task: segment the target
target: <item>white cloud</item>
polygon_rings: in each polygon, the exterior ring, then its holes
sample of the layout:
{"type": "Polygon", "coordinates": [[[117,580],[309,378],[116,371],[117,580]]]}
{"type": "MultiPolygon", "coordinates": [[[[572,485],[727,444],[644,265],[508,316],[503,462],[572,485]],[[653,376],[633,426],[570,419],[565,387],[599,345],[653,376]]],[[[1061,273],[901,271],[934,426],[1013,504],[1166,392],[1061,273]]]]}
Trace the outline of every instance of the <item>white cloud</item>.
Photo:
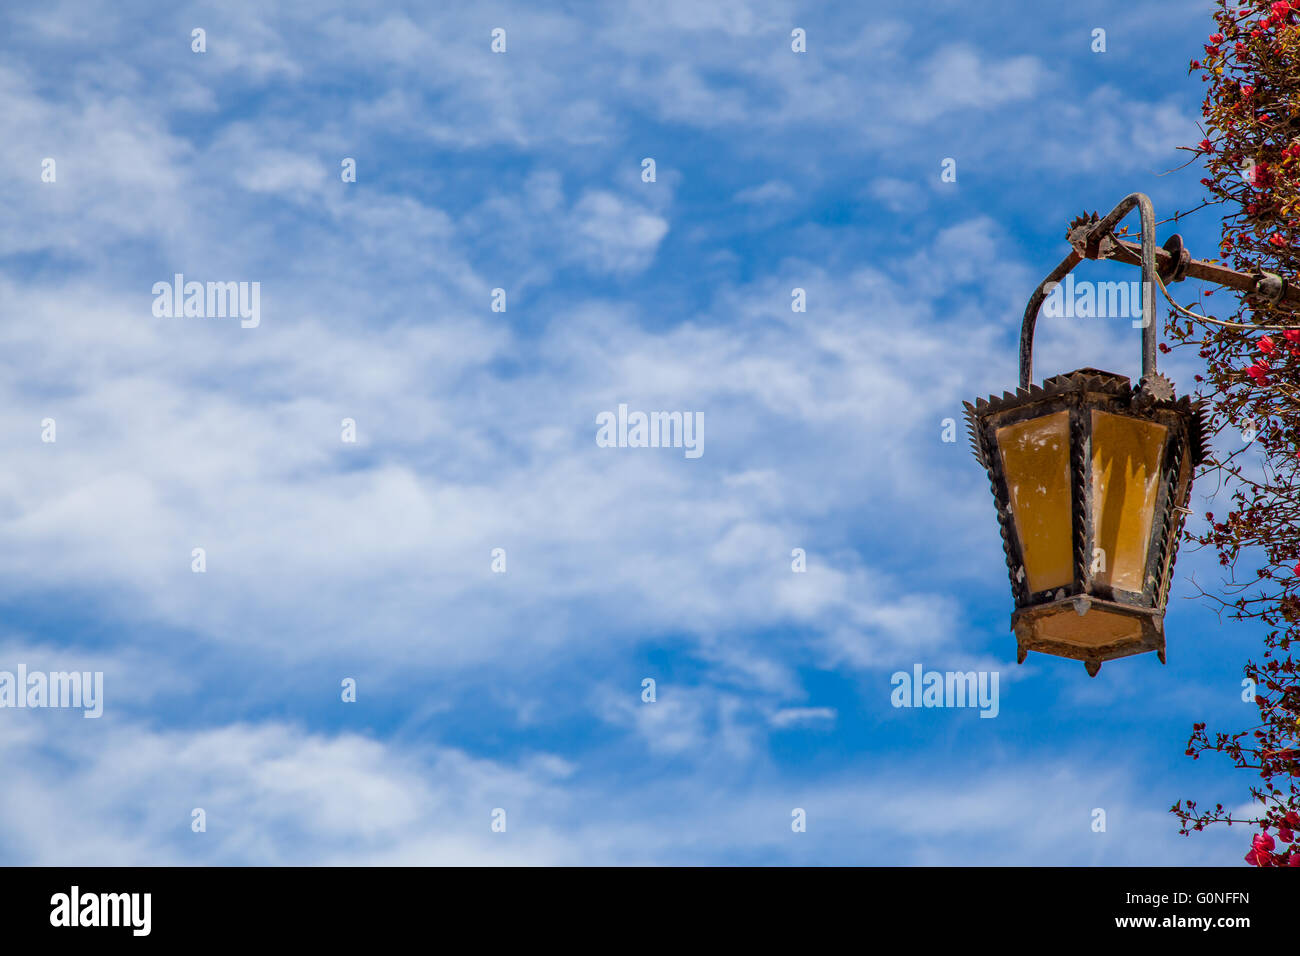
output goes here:
{"type": "Polygon", "coordinates": [[[893,177],[882,177],[872,180],[866,192],[870,197],[879,201],[893,212],[917,211],[924,207],[926,200],[925,192],[914,182],[893,177]]]}
{"type": "Polygon", "coordinates": [[[585,192],[578,200],[572,211],[572,231],[577,241],[571,253],[595,272],[624,273],[643,270],[649,266],[660,242],[668,232],[668,222],[644,206],[603,190],[585,192]]]}
{"type": "Polygon", "coordinates": [[[768,776],[760,781],[719,777],[716,768],[610,792],[616,781],[574,777],[568,763],[540,753],[517,765],[473,758],[457,749],[424,744],[400,748],[354,733],[323,735],[284,723],[234,724],[195,731],[158,731],[119,721],[79,721],[56,732],[52,712],[26,711],[0,723],[0,757],[10,769],[0,796],[0,837],[9,863],[19,865],[548,865],[702,862],[763,858],[794,863],[997,865],[1146,865],[1172,860],[1223,865],[1237,862],[1243,852],[1237,832],[1203,834],[1192,844],[1177,836],[1163,807],[1150,808],[1148,774],[1072,761],[1064,754],[1037,766],[961,763],[937,772],[899,765],[869,774],[843,774],[813,782],[768,776]],[[793,807],[807,811],[807,833],[791,833],[793,807]],[[1106,810],[1107,831],[1093,832],[1093,809],[1106,810]],[[506,810],[506,832],[491,832],[492,813],[506,810]],[[206,813],[206,833],[191,830],[194,808],[206,813]]]}
{"type": "Polygon", "coordinates": [[[770,722],[773,726],[781,729],[808,724],[816,725],[822,722],[834,722],[837,712],[832,708],[821,707],[819,708],[785,708],[777,711],[771,715],[770,722]]]}
{"type": "Polygon", "coordinates": [[[797,194],[789,184],[779,180],[768,180],[762,184],[742,190],[735,195],[734,200],[741,203],[754,204],[782,203],[793,199],[797,194]]]}

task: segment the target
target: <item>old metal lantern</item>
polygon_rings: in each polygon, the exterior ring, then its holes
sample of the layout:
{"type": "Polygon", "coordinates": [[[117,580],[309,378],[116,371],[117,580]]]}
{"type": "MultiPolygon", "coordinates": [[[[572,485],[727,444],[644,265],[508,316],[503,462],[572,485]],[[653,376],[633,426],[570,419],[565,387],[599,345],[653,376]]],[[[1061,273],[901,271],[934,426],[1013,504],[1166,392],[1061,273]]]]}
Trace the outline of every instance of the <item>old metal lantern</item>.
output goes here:
{"type": "Polygon", "coordinates": [[[1085,367],[1044,380],[1041,386],[1031,384],[1034,325],[1045,295],[1086,255],[1074,250],[1036,290],[1025,312],[1021,338],[1020,385],[1016,392],[965,404],[975,456],[986,469],[996,503],[1015,607],[1011,620],[1021,663],[1029,650],[1082,661],[1093,677],[1104,661],[1153,650],[1165,662],[1164,614],[1195,467],[1204,459],[1205,425],[1201,405],[1187,397],[1176,398],[1173,384],[1156,371],[1154,215],[1147,197],[1134,193],[1104,220],[1076,222],[1072,240],[1103,237],[1132,207],[1141,206],[1143,294],[1142,375],[1135,389],[1124,375],[1085,367]]]}

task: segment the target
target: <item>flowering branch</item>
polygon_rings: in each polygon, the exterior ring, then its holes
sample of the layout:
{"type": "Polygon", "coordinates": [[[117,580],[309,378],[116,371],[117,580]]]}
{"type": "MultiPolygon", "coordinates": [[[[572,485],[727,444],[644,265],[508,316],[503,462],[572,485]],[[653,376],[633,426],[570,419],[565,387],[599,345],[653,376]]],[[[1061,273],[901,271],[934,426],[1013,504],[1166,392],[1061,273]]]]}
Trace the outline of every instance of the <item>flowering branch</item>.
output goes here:
{"type": "MultiPolygon", "coordinates": [[[[1253,297],[1239,302],[1230,322],[1179,310],[1170,317],[1170,338],[1183,347],[1197,347],[1207,374],[1195,376],[1217,433],[1239,430],[1254,455],[1229,454],[1210,464],[1229,490],[1228,513],[1221,518],[1207,512],[1208,529],[1188,539],[1216,550],[1226,575],[1222,605],[1233,619],[1260,621],[1266,628],[1262,658],[1248,661],[1243,671],[1253,690],[1260,722],[1244,731],[1208,733],[1204,723],[1195,723],[1185,752],[1195,760],[1208,751],[1227,756],[1237,768],[1253,771],[1260,780],[1250,787],[1252,811],[1234,815],[1221,804],[1204,811],[1191,799],[1173,805],[1184,835],[1218,823],[1244,823],[1257,829],[1245,861],[1255,866],[1300,866],[1295,831],[1300,830],[1300,679],[1290,650],[1300,631],[1300,317],[1253,297]]],[[[1217,0],[1216,31],[1209,38],[1203,59],[1189,65],[1207,85],[1203,108],[1205,138],[1192,151],[1205,160],[1209,201],[1230,210],[1223,220],[1220,253],[1242,272],[1271,272],[1295,283],[1300,249],[1300,0],[1217,0]]]]}

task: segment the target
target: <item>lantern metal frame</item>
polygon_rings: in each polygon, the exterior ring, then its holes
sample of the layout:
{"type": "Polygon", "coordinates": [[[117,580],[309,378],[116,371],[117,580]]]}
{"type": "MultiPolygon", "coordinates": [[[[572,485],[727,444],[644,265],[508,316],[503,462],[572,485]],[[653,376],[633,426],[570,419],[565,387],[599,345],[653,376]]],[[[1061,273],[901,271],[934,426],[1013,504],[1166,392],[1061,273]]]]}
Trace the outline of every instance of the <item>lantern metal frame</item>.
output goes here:
{"type": "MultiPolygon", "coordinates": [[[[1195,467],[1205,460],[1207,431],[1203,405],[1187,396],[1176,398],[1173,384],[1156,369],[1157,334],[1154,299],[1157,276],[1154,215],[1149,198],[1135,193],[1124,199],[1105,219],[1078,219],[1071,228],[1072,253],[1034,290],[1023,317],[1020,354],[1020,386],[1017,391],[965,404],[973,454],[985,469],[994,495],[1015,606],[1010,625],[1017,638],[1017,661],[1022,664],[1030,650],[1083,661],[1089,674],[1094,677],[1104,661],[1155,650],[1162,664],[1167,659],[1163,620],[1195,467]],[[1084,258],[1109,258],[1132,246],[1114,238],[1110,230],[1135,207],[1141,213],[1142,319],[1142,376],[1135,389],[1125,376],[1088,367],[1054,377],[1037,386],[1031,383],[1034,332],[1039,309],[1052,288],[1084,258]],[[1095,413],[1105,413],[1165,427],[1140,589],[1130,590],[1107,581],[1094,570],[1093,549],[1098,538],[1098,508],[1092,478],[1095,413]],[[1024,547],[1013,512],[1010,487],[996,439],[997,429],[1061,412],[1068,413],[1068,455],[1072,581],[1031,592],[1024,547]],[[1084,640],[1062,640],[1075,624],[1051,620],[1062,614],[1080,615],[1079,628],[1088,628],[1087,614],[1102,611],[1093,621],[1124,625],[1111,641],[1103,631],[1084,640]]],[[[1187,259],[1180,243],[1161,249],[1171,282],[1186,273],[1187,259]]]]}

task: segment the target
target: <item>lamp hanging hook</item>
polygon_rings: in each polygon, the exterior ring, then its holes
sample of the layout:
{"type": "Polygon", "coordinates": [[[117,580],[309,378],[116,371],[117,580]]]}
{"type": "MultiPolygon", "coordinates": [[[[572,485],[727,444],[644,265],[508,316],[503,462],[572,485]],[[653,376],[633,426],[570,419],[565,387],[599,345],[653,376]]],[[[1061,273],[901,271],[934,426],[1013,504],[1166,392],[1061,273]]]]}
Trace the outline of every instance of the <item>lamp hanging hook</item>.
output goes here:
{"type": "Polygon", "coordinates": [[[1135,207],[1139,209],[1141,228],[1142,302],[1142,381],[1153,380],[1157,371],[1157,329],[1155,317],[1156,265],[1156,237],[1154,210],[1150,198],[1142,193],[1133,193],[1126,197],[1106,216],[1091,227],[1084,242],[1085,250],[1072,249],[1070,254],[1043,280],[1031,296],[1023,317],[1020,347],[1020,388],[1030,388],[1033,375],[1033,340],[1038,313],[1051,287],[1058,283],[1084,258],[1096,258],[1101,244],[1112,232],[1115,226],[1135,207]]]}

